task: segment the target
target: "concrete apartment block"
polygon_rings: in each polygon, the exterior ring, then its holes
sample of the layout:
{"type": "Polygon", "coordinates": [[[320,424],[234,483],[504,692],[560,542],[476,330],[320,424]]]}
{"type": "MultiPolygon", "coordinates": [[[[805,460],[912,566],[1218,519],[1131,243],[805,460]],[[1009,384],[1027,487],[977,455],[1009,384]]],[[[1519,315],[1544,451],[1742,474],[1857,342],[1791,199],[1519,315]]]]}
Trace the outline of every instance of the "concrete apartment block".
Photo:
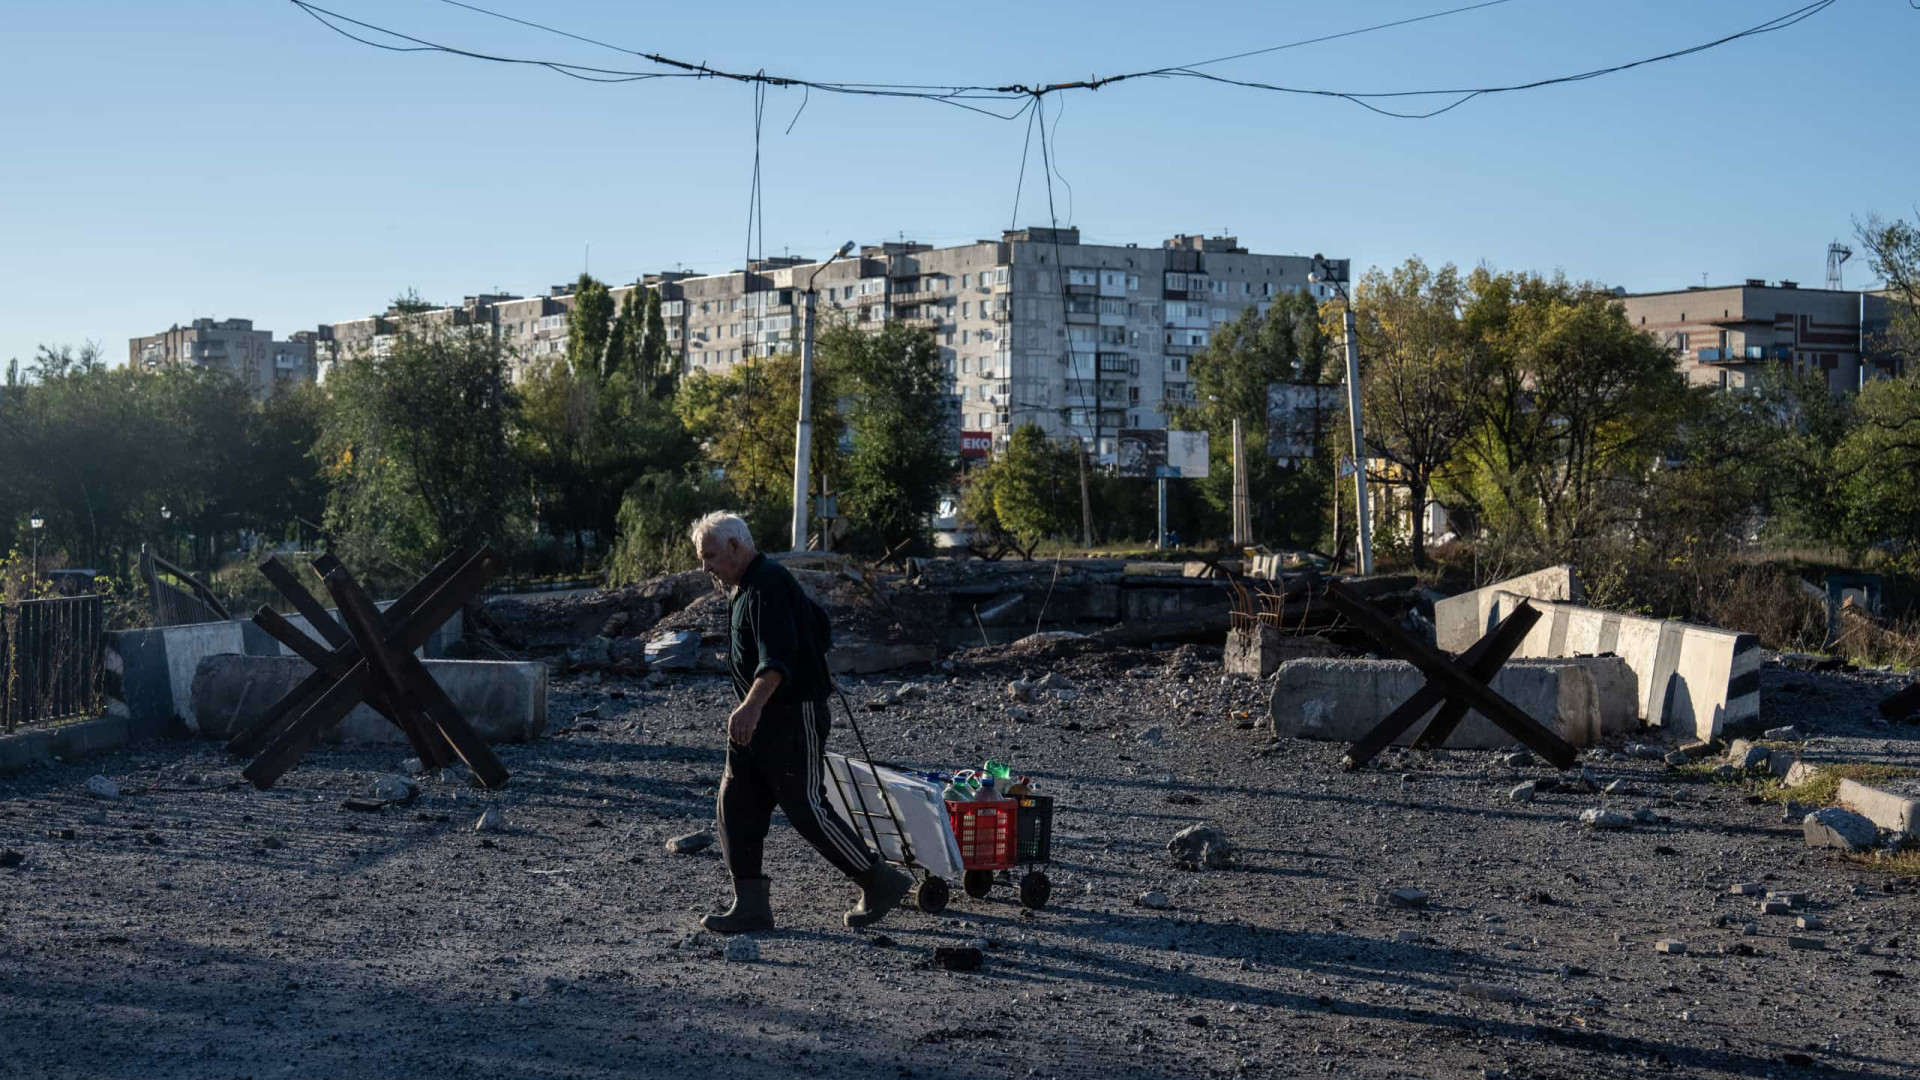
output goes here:
{"type": "Polygon", "coordinates": [[[314,335],[308,332],[295,333],[293,340],[276,341],[271,331],[254,329],[251,320],[239,318],[220,320],[200,317],[184,328],[177,324],[162,333],[129,339],[128,367],[134,371],[155,372],[163,368],[188,366],[221,372],[242,381],[256,399],[266,399],[293,385],[316,381],[314,335]]]}
{"type": "Polygon", "coordinates": [[[1490,617],[1497,593],[1502,592],[1544,600],[1584,603],[1584,589],[1572,566],[1563,564],[1499,582],[1486,587],[1434,602],[1436,641],[1440,648],[1456,654],[1466,651],[1488,631],[1492,629],[1494,620],[1490,617]]]}
{"type": "MultiPolygon", "coordinates": [[[[811,280],[821,329],[839,319],[870,330],[895,320],[933,332],[947,370],[954,423],[958,430],[988,432],[1000,447],[1016,427],[1033,422],[1054,437],[1079,437],[1109,455],[1121,427],[1165,427],[1167,409],[1193,400],[1188,363],[1208,345],[1215,328],[1292,290],[1326,296],[1327,286],[1308,283],[1309,256],[1251,254],[1232,237],[1175,236],[1157,247],[1083,243],[1079,230],[1030,228],[1004,232],[1000,238],[941,248],[906,240],[867,246],[831,265],[792,256],[751,261],[744,270],[711,276],[676,270],[612,288],[616,307],[635,289],[659,291],[669,351],[683,375],[724,372],[751,359],[798,351],[804,327],[804,296],[811,280]]],[[[423,315],[452,325],[489,327],[506,348],[518,379],[543,359],[564,353],[572,286],[554,286],[545,297],[482,295],[423,315]]],[[[322,326],[323,369],[356,352],[377,355],[390,343],[401,316],[387,315],[322,326]]]]}
{"type": "MultiPolygon", "coordinates": [[[[428,660],[423,665],[479,736],[490,743],[535,741],[546,727],[547,666],[543,663],[448,660],[428,660]]],[[[314,671],[311,665],[298,658],[216,654],[201,660],[191,680],[193,725],[201,733],[225,740],[249,724],[314,671]]],[[[327,742],[397,744],[406,742],[404,734],[364,703],[326,733],[327,742]]]]}
{"type": "MultiPolygon", "coordinates": [[[[1350,742],[1360,738],[1418,690],[1427,680],[1412,664],[1400,660],[1300,659],[1279,666],[1271,699],[1270,720],[1275,735],[1350,742]]],[[[1629,730],[1636,721],[1635,679],[1625,662],[1616,657],[1567,660],[1519,660],[1506,663],[1491,682],[1492,688],[1575,747],[1590,746],[1604,736],[1629,730]]],[[[1518,740],[1476,711],[1471,711],[1443,745],[1457,749],[1496,749],[1514,745],[1518,740]]],[[[1432,712],[1396,740],[1397,745],[1411,744],[1432,712]]]]}
{"type": "Polygon", "coordinates": [[[1678,353],[1680,366],[1692,384],[1744,388],[1765,369],[1784,367],[1801,374],[1822,374],[1834,392],[1856,390],[1866,379],[1899,374],[1894,357],[1872,355],[1871,340],[1888,325],[1890,308],[1886,296],[1879,293],[1800,288],[1795,282],[1751,279],[1741,285],[1623,295],[1621,300],[1630,323],[1653,334],[1678,353]],[[1869,342],[1863,364],[1862,340],[1869,342]]]}
{"type": "MultiPolygon", "coordinates": [[[[1679,737],[1711,741],[1726,724],[1758,717],[1761,650],[1756,636],[1678,622],[1606,612],[1574,605],[1527,598],[1543,615],[1513,655],[1520,657],[1559,658],[1613,654],[1623,659],[1635,675],[1639,716],[1648,726],[1671,728],[1679,737]]],[[[1523,597],[1499,591],[1489,614],[1489,624],[1505,616],[1523,597]]]]}

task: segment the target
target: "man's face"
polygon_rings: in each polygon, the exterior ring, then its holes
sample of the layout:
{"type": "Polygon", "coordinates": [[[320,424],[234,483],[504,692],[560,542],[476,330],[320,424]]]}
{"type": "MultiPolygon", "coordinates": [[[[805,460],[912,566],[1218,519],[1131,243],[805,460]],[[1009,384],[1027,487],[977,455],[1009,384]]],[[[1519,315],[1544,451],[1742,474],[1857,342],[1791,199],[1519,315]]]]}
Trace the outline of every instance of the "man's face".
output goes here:
{"type": "Polygon", "coordinates": [[[753,553],[751,548],[745,547],[736,539],[731,538],[721,541],[709,536],[702,539],[697,550],[703,569],[728,587],[736,587],[753,553]]]}

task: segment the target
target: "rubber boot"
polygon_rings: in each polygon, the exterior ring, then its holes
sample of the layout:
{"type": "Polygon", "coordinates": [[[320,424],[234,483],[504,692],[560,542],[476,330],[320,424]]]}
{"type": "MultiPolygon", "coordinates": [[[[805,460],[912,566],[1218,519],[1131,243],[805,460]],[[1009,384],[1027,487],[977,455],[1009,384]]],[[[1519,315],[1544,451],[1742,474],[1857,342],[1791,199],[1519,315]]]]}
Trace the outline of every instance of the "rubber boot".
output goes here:
{"type": "Polygon", "coordinates": [[[735,899],[729,910],[723,914],[711,914],[701,917],[701,924],[706,930],[726,934],[774,930],[775,924],[770,904],[770,879],[765,878],[735,879],[735,899]]]}
{"type": "Polygon", "coordinates": [[[853,879],[861,888],[861,899],[843,915],[846,927],[857,928],[876,923],[901,901],[914,884],[911,875],[896,869],[884,861],[876,861],[869,869],[853,879]]]}

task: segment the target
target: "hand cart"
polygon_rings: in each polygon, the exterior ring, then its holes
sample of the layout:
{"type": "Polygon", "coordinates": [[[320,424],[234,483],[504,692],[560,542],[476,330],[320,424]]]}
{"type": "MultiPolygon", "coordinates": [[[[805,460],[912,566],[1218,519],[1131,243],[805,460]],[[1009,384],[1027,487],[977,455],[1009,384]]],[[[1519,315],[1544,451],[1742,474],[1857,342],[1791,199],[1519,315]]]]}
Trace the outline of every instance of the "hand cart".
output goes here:
{"type": "Polygon", "coordinates": [[[920,877],[907,899],[922,913],[937,914],[946,909],[951,891],[947,878],[960,878],[967,868],[951,828],[940,787],[916,776],[874,764],[851,708],[842,694],[840,700],[861,749],[861,760],[835,753],[826,753],[827,797],[881,857],[920,877]]]}
{"type": "Polygon", "coordinates": [[[1050,862],[1053,798],[1028,794],[992,801],[949,801],[945,804],[965,869],[962,885],[968,895],[978,900],[988,896],[998,871],[1027,867],[1018,884],[1019,902],[1031,910],[1045,907],[1052,887],[1048,875],[1037,867],[1050,862]]]}

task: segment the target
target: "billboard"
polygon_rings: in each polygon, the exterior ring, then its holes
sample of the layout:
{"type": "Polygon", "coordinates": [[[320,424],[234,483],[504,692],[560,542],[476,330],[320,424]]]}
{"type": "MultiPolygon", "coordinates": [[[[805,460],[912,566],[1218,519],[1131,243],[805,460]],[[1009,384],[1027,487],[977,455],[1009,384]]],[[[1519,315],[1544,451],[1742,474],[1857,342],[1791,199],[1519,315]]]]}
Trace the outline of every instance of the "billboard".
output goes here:
{"type": "Polygon", "coordinates": [[[1273,383],[1268,385],[1267,448],[1269,455],[1283,462],[1293,459],[1307,459],[1314,456],[1322,433],[1341,408],[1342,386],[1334,384],[1273,383]]]}
{"type": "Polygon", "coordinates": [[[1205,478],[1209,472],[1209,438],[1207,432],[1125,428],[1118,431],[1116,450],[1117,475],[1136,478],[1205,478]]]}
{"type": "Polygon", "coordinates": [[[982,460],[990,456],[992,445],[992,436],[991,432],[963,431],[960,434],[961,456],[965,459],[982,460]]]}

